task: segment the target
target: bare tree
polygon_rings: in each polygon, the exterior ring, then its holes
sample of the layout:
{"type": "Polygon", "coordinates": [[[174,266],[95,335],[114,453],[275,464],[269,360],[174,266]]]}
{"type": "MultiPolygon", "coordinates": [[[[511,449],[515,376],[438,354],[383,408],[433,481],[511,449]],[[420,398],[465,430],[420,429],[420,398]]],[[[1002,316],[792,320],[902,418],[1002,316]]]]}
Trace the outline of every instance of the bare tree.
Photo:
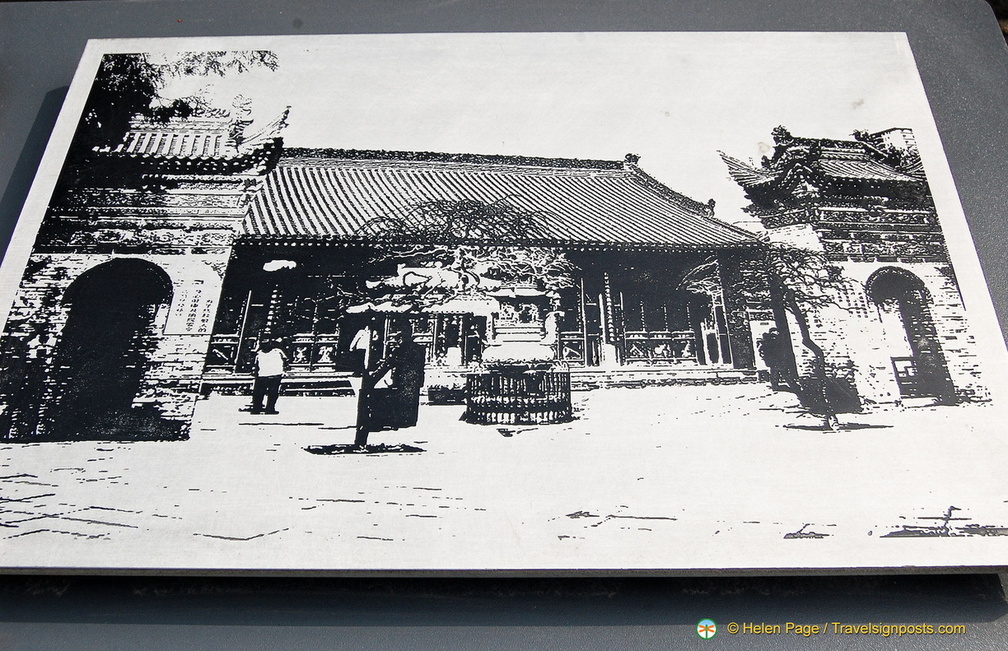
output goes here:
{"type": "MultiPolygon", "coordinates": [[[[278,69],[277,55],[269,51],[208,51],[185,53],[161,60],[144,53],[126,53],[106,54],[103,58],[86,101],[56,188],[55,196],[63,198],[88,180],[112,176],[117,184],[139,183],[138,178],[131,178],[132,172],[99,156],[97,152],[112,150],[122,143],[136,118],[155,124],[166,124],[172,120],[199,117],[225,118],[230,112],[227,108],[214,105],[199,93],[183,97],[167,97],[165,93],[170,81],[182,77],[210,77],[245,72],[255,68],[278,69]]],[[[233,113],[232,137],[248,124],[240,122],[241,118],[233,113]]]]}
{"type": "Polygon", "coordinates": [[[445,301],[460,293],[472,290],[484,278],[501,282],[536,284],[549,294],[573,287],[576,268],[561,249],[538,245],[536,241],[547,241],[543,212],[520,208],[507,200],[515,197],[505,197],[491,202],[473,199],[457,200],[437,200],[418,203],[403,212],[384,216],[365,223],[358,232],[373,242],[376,264],[393,261],[420,268],[446,269],[459,275],[458,286],[448,287],[419,282],[401,287],[378,286],[368,293],[375,298],[412,304],[420,308],[445,301]]]}
{"type": "Polygon", "coordinates": [[[806,408],[823,416],[825,428],[836,429],[838,425],[837,411],[830,388],[833,379],[828,370],[826,354],[821,345],[814,339],[809,318],[821,310],[832,307],[846,309],[837,299],[841,292],[845,291],[849,282],[842,274],[841,269],[830,261],[824,253],[781,243],[767,243],[759,254],[742,266],[743,290],[759,302],[768,301],[773,307],[780,323],[784,310],[792,316],[797,326],[802,344],[813,356],[812,375],[805,387],[793,373],[787,373],[784,378],[789,390],[795,393],[806,408]]]}
{"type": "MultiPolygon", "coordinates": [[[[370,301],[395,308],[400,313],[417,313],[458,296],[474,291],[487,279],[498,282],[537,284],[550,294],[573,286],[575,267],[560,249],[534,244],[546,239],[542,213],[521,208],[504,198],[491,202],[473,199],[428,201],[416,204],[404,211],[369,221],[361,227],[359,234],[369,240],[373,251],[372,265],[388,269],[391,263],[410,266],[411,282],[359,282],[355,289],[358,302],[370,301]],[[435,277],[446,270],[454,281],[444,282],[435,277]]],[[[367,402],[377,380],[374,373],[365,368],[358,405],[357,428],[354,448],[366,449],[369,432],[367,425],[367,402]]]]}

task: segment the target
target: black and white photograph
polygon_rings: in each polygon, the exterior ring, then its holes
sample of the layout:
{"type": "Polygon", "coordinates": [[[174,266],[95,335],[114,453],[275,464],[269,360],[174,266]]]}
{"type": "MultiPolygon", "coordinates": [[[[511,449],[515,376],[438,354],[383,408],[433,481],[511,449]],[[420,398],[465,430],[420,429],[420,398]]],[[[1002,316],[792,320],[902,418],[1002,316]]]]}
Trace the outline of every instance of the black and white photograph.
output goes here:
{"type": "Polygon", "coordinates": [[[85,51],[0,272],[0,566],[7,570],[377,572],[814,570],[1008,566],[1008,491],[1000,480],[1008,455],[1004,343],[909,44],[904,33],[695,33],[412,34],[91,41],[85,51]]]}

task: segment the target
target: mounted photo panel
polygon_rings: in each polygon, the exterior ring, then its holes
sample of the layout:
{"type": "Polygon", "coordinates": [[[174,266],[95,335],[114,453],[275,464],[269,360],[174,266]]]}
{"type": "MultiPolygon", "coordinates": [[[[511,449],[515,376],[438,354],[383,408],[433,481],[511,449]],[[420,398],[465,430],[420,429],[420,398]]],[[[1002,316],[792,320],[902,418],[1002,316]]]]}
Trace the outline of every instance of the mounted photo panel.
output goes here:
{"type": "Polygon", "coordinates": [[[0,571],[378,573],[425,572],[658,573],[995,568],[1008,567],[1008,494],[1000,477],[1008,455],[1004,344],[908,41],[898,33],[509,33],[110,40],[89,42],[0,271],[0,571]]]}

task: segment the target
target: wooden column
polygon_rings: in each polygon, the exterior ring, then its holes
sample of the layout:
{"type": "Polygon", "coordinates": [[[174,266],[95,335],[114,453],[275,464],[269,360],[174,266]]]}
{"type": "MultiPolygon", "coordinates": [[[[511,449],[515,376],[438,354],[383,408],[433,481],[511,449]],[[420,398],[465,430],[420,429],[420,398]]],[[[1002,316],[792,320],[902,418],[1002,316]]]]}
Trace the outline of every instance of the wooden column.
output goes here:
{"type": "Polygon", "coordinates": [[[243,305],[241,320],[238,330],[238,336],[234,359],[233,372],[238,373],[245,336],[248,317],[252,302],[252,290],[250,289],[247,294],[244,306],[243,305]]]}
{"type": "Polygon", "coordinates": [[[585,292],[584,278],[581,277],[579,283],[579,305],[583,347],[583,362],[585,366],[591,365],[588,332],[585,292]]]}

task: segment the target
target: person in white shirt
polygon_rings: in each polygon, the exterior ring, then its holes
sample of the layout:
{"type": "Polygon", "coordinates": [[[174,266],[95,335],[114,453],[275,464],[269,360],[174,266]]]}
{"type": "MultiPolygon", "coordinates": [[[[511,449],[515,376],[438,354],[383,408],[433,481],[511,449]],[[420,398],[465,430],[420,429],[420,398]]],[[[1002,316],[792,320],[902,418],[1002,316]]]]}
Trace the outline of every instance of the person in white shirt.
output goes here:
{"type": "Polygon", "coordinates": [[[251,413],[278,414],[275,407],[278,397],[281,383],[287,362],[287,358],[276,340],[266,340],[261,344],[256,356],[256,368],[253,389],[253,398],[251,413]],[[263,404],[265,398],[265,410],[263,404]]]}
{"type": "Polygon", "coordinates": [[[378,322],[376,318],[372,318],[369,323],[359,330],[354,336],[350,344],[350,352],[352,357],[353,369],[353,377],[359,377],[363,376],[365,370],[370,369],[372,365],[372,352],[377,334],[380,330],[378,326],[378,322]]]}

